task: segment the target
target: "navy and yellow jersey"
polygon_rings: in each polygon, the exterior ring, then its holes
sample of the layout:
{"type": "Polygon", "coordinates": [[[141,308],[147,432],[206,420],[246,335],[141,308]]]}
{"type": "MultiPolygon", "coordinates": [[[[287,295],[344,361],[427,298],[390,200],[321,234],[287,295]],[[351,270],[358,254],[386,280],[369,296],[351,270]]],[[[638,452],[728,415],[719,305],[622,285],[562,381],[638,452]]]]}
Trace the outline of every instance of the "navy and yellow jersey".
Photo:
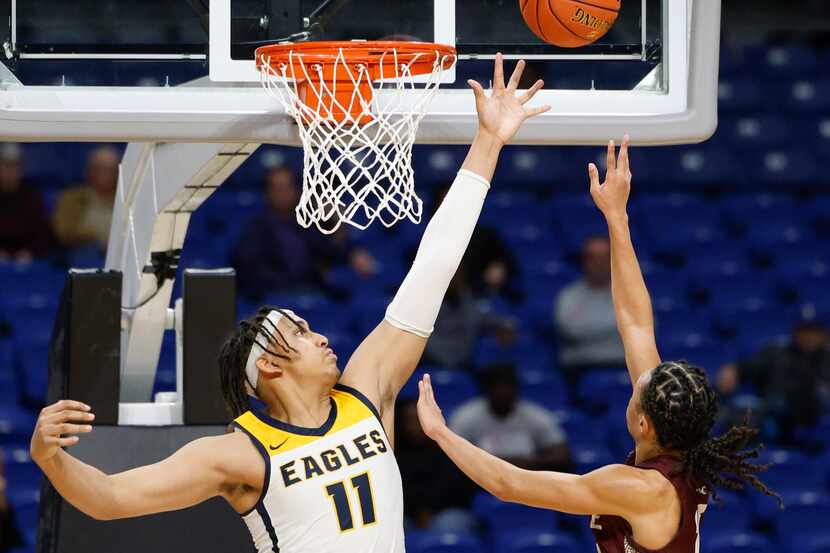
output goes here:
{"type": "Polygon", "coordinates": [[[331,394],[332,408],[328,420],[319,428],[298,427],[276,420],[261,412],[248,411],[234,420],[234,426],[247,434],[265,459],[266,471],[261,497],[253,509],[242,516],[253,538],[257,553],[402,553],[404,549],[403,520],[403,496],[400,472],[377,410],[363,394],[349,387],[337,385],[331,394]]]}

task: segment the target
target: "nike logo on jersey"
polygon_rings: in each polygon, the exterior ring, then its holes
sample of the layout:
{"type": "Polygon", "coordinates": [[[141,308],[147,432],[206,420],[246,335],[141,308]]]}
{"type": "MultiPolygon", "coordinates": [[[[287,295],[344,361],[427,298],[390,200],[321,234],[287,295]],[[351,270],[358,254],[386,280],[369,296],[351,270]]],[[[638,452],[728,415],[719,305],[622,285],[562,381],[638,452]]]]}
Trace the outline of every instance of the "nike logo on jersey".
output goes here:
{"type": "Polygon", "coordinates": [[[273,451],[276,450],[277,450],[285,444],[288,440],[288,438],[287,438],[284,440],[279,444],[275,446],[269,444],[269,449],[273,451]]]}

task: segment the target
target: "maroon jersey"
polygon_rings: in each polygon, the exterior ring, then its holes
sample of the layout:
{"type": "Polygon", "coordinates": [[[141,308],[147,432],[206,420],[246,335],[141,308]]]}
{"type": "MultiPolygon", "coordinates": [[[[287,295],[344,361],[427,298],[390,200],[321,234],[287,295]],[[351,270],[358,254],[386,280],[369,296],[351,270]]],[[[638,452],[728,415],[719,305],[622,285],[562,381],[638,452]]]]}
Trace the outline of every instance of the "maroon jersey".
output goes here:
{"type": "Polygon", "coordinates": [[[681,503],[681,516],[678,530],[674,538],[664,547],[658,550],[651,550],[637,544],[633,538],[631,526],[622,517],[607,515],[593,515],[590,522],[599,553],[699,553],[699,534],[700,522],[708,503],[708,492],[703,485],[690,482],[685,473],[670,476],[679,460],[670,456],[657,456],[635,466],[633,452],[626,461],[627,465],[643,469],[657,470],[672,483],[676,490],[681,503]]]}

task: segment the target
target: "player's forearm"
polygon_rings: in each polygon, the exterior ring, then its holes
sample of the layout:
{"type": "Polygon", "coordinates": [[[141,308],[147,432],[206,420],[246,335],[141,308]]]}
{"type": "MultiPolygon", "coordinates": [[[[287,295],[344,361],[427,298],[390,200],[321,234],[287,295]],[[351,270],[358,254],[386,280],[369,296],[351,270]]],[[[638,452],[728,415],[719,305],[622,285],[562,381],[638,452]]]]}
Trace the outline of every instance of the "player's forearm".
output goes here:
{"type": "Polygon", "coordinates": [[[612,294],[618,328],[624,339],[626,332],[632,329],[653,328],[654,323],[651,301],[636,255],[629,230],[627,215],[621,215],[607,220],[608,224],[611,247],[612,294]]]}
{"type": "Polygon", "coordinates": [[[434,437],[436,442],[447,455],[459,468],[464,473],[481,487],[500,499],[508,500],[511,495],[511,483],[518,468],[474,445],[454,432],[450,428],[446,427],[434,437]]]}
{"type": "Polygon", "coordinates": [[[386,312],[386,320],[393,326],[426,338],[431,334],[445,294],[466,250],[478,219],[490,184],[481,174],[461,170],[425,230],[413,264],[386,312]]]}
{"type": "Polygon", "coordinates": [[[60,449],[57,454],[39,465],[42,470],[51,483],[62,497],[78,509],[93,518],[101,520],[111,518],[111,512],[113,505],[113,491],[110,477],[98,469],[79,460],[60,449]]]}
{"type": "Polygon", "coordinates": [[[483,131],[479,131],[474,140],[462,165],[461,169],[470,171],[482,177],[487,181],[491,181],[497,164],[500,153],[503,145],[498,138],[494,137],[483,131]]]}

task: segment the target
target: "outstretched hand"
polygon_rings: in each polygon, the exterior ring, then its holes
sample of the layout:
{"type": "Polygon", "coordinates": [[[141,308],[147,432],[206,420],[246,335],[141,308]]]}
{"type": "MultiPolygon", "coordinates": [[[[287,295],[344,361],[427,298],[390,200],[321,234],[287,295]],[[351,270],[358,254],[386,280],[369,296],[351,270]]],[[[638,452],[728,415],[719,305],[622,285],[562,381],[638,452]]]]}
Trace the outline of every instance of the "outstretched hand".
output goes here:
{"type": "Polygon", "coordinates": [[[551,106],[547,105],[525,109],[524,105],[543,87],[544,83],[540,78],[530,88],[519,95],[515,94],[525,66],[524,60],[519,60],[508,82],[505,86],[503,63],[503,56],[499,53],[495,58],[492,94],[487,95],[481,84],[474,80],[466,81],[474,92],[479,122],[479,131],[484,132],[494,137],[503,144],[509,142],[522,124],[524,120],[549,110],[551,106]]]}
{"type": "Polygon", "coordinates": [[[417,403],[417,414],[423,431],[430,438],[435,439],[439,432],[446,427],[446,422],[441,410],[435,399],[431,383],[431,379],[429,374],[425,374],[418,384],[419,388],[419,397],[417,403]]]}
{"type": "Polygon", "coordinates": [[[604,182],[600,185],[598,169],[594,163],[589,163],[590,193],[595,203],[607,219],[621,215],[625,215],[627,203],[630,192],[632,174],[629,167],[628,147],[629,143],[629,136],[625,134],[618,158],[616,155],[614,140],[609,141],[607,152],[607,168],[604,182]]]}
{"type": "Polygon", "coordinates": [[[89,423],[95,418],[89,406],[80,402],[69,400],[61,400],[43,409],[37,421],[30,444],[30,453],[32,460],[39,464],[55,456],[59,449],[77,444],[79,440],[77,434],[92,432],[92,427],[89,423]]]}

